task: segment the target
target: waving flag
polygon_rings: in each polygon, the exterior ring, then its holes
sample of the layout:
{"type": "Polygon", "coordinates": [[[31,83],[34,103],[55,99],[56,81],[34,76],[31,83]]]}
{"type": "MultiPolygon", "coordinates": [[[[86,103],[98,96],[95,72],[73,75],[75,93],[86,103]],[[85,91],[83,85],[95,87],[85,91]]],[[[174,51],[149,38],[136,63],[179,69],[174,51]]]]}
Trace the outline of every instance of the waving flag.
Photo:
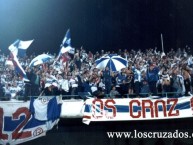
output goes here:
{"type": "Polygon", "coordinates": [[[29,65],[29,67],[31,67],[41,64],[48,62],[53,58],[53,56],[46,54],[42,54],[40,55],[39,55],[32,60],[29,65]]]}
{"type": "Polygon", "coordinates": [[[10,54],[12,62],[14,66],[15,70],[25,81],[29,81],[27,77],[26,73],[19,62],[17,56],[18,50],[16,46],[17,44],[18,46],[18,41],[20,40],[16,40],[13,44],[10,45],[8,49],[9,49],[11,53],[10,54]]]}
{"type": "Polygon", "coordinates": [[[20,40],[18,38],[14,43],[9,46],[8,48],[10,51],[14,56],[17,56],[18,52],[18,45],[20,40]]]}
{"type": "Polygon", "coordinates": [[[11,53],[10,55],[11,55],[12,62],[14,66],[15,70],[25,81],[29,81],[27,77],[26,73],[19,62],[17,57],[15,56],[11,53]]]}
{"type": "Polygon", "coordinates": [[[71,46],[71,42],[70,29],[68,29],[64,38],[62,42],[62,46],[67,47],[67,46],[71,46]]]}
{"type": "Polygon", "coordinates": [[[51,98],[51,95],[48,99],[48,97],[40,97],[36,99],[32,97],[30,102],[22,102],[24,103],[18,102],[13,103],[7,102],[0,102],[0,144],[6,145],[7,144],[11,145],[20,144],[40,137],[45,136],[47,131],[50,130],[58,123],[60,115],[61,109],[60,99],[53,96],[51,98]]]}
{"type": "Polygon", "coordinates": [[[18,55],[19,57],[23,57],[26,56],[26,51],[34,40],[22,41],[20,39],[20,42],[18,48],[18,55]]]}
{"type": "Polygon", "coordinates": [[[57,58],[56,59],[54,63],[54,65],[57,60],[58,62],[58,60],[61,56],[63,54],[71,50],[72,49],[71,44],[70,30],[68,29],[62,42],[60,51],[57,58]]]}
{"type": "Polygon", "coordinates": [[[10,45],[9,50],[16,56],[22,57],[26,56],[26,51],[34,40],[23,41],[18,39],[14,42],[14,43],[10,45]]]}

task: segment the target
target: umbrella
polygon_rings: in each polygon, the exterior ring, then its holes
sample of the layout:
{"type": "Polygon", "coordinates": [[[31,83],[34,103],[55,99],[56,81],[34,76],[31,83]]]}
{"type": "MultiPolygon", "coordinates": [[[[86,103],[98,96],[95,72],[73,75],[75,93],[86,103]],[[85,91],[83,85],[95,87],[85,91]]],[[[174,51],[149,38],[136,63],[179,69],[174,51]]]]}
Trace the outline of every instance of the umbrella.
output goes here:
{"type": "Polygon", "coordinates": [[[103,69],[107,67],[111,70],[114,71],[119,71],[123,68],[126,68],[128,65],[128,61],[125,59],[115,54],[108,54],[110,55],[106,55],[100,58],[95,61],[96,65],[96,68],[101,69],[103,69]]]}
{"type": "Polygon", "coordinates": [[[46,54],[42,54],[40,55],[39,55],[32,60],[29,65],[29,67],[31,67],[41,64],[48,62],[53,58],[53,56],[46,54]]]}

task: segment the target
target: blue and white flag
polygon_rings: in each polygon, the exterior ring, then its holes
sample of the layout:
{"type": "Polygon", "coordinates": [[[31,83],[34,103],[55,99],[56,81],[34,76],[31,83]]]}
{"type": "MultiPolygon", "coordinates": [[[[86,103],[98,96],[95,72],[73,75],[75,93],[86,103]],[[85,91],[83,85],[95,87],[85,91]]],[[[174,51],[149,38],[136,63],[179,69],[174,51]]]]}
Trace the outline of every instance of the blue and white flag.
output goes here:
{"type": "Polygon", "coordinates": [[[61,47],[59,54],[60,55],[64,53],[70,51],[68,50],[72,49],[71,44],[71,40],[70,29],[68,29],[64,38],[62,42],[61,47]]]}
{"type": "Polygon", "coordinates": [[[16,56],[18,55],[18,45],[20,40],[18,38],[14,43],[9,46],[8,48],[13,55],[16,56]]]}
{"type": "Polygon", "coordinates": [[[27,77],[26,73],[19,62],[17,57],[18,51],[18,46],[19,40],[17,40],[12,44],[10,45],[8,49],[10,50],[10,56],[16,72],[26,81],[29,81],[27,77]]]}
{"type": "Polygon", "coordinates": [[[10,56],[11,54],[11,59],[14,66],[16,72],[22,77],[24,81],[29,81],[27,77],[26,73],[19,62],[17,56],[14,56],[11,52],[10,56]]]}
{"type": "Polygon", "coordinates": [[[39,55],[33,59],[32,60],[29,65],[29,67],[31,67],[39,65],[50,61],[50,60],[54,57],[48,54],[42,54],[40,55],[39,55]]]}
{"type": "Polygon", "coordinates": [[[12,102],[14,103],[6,102],[0,102],[0,144],[4,145],[8,144],[13,145],[23,143],[40,137],[45,136],[47,131],[52,129],[54,125],[58,123],[60,115],[61,110],[61,106],[59,98],[53,97],[52,98],[44,97],[39,98],[35,99],[34,100],[32,96],[31,102],[12,102]],[[45,118],[41,119],[41,118],[45,116],[45,118]]]}
{"type": "Polygon", "coordinates": [[[58,60],[61,56],[63,54],[71,50],[72,49],[71,44],[71,38],[70,33],[70,29],[68,29],[66,33],[64,38],[60,47],[61,47],[60,51],[57,57],[55,63],[54,61],[54,65],[57,60],[58,62],[58,60]]]}
{"type": "Polygon", "coordinates": [[[15,56],[24,57],[26,56],[26,51],[34,40],[23,41],[18,39],[14,42],[14,43],[9,46],[9,49],[15,56]]]}
{"type": "Polygon", "coordinates": [[[61,45],[64,47],[72,46],[71,45],[71,40],[70,29],[68,29],[63,40],[61,45]]]}

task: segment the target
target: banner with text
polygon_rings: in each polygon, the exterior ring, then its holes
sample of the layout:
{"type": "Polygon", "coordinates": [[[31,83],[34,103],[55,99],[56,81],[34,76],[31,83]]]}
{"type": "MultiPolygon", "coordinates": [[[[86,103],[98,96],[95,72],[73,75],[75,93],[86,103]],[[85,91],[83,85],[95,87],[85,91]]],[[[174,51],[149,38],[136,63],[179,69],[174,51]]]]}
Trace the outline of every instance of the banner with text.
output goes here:
{"type": "Polygon", "coordinates": [[[193,117],[193,97],[187,96],[189,97],[173,98],[162,98],[158,99],[144,98],[137,98],[129,99],[131,98],[119,99],[90,99],[86,100],[85,105],[85,107],[83,115],[83,123],[88,124],[92,121],[113,121],[134,120],[150,120],[161,119],[182,118],[193,117]]]}

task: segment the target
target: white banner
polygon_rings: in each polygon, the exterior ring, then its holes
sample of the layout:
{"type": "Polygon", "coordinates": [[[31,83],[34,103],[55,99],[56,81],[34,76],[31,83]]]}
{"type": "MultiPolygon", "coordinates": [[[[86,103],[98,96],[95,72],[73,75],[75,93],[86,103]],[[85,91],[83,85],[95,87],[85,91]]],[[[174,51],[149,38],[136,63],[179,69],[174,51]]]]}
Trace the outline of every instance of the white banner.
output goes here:
{"type": "Polygon", "coordinates": [[[83,123],[88,124],[92,121],[112,121],[133,120],[147,120],[164,119],[185,118],[189,117],[193,117],[193,97],[188,96],[190,97],[172,98],[162,98],[158,99],[142,98],[137,98],[129,99],[131,98],[119,99],[90,99],[86,100],[83,118],[83,123]]]}

